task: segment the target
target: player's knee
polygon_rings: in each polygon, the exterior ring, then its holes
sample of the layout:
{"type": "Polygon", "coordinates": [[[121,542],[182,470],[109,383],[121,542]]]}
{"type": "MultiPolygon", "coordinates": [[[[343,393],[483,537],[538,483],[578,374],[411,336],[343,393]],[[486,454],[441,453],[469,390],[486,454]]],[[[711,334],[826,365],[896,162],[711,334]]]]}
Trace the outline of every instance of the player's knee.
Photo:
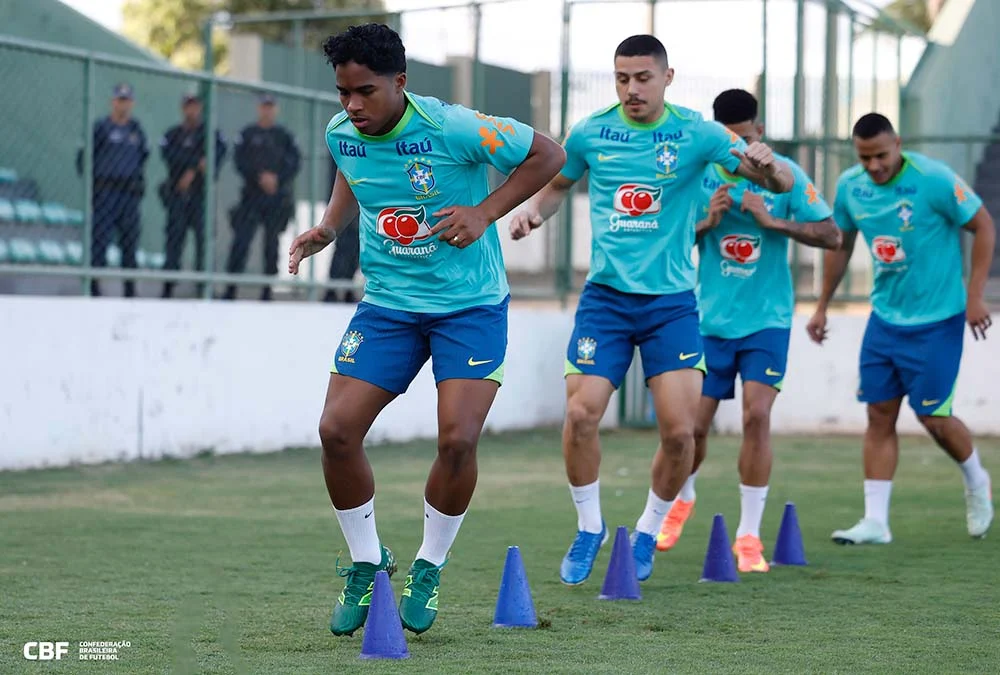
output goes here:
{"type": "Polygon", "coordinates": [[[699,446],[705,445],[710,431],[710,423],[704,423],[698,422],[695,426],[693,432],[695,443],[699,446]]]}
{"type": "Polygon", "coordinates": [[[678,426],[671,428],[662,430],[660,436],[660,442],[663,449],[667,454],[676,454],[685,452],[688,448],[693,449],[695,445],[695,434],[693,426],[678,426]]]}
{"type": "Polygon", "coordinates": [[[350,455],[358,450],[359,443],[355,439],[356,434],[351,431],[349,423],[343,417],[333,413],[324,412],[321,418],[319,426],[319,434],[324,455],[329,460],[346,460],[350,455]]]}
{"type": "Polygon", "coordinates": [[[600,410],[578,397],[571,397],[567,403],[566,422],[567,429],[573,438],[588,438],[597,434],[602,414],[600,410]]]}
{"type": "Polygon", "coordinates": [[[765,433],[769,430],[770,420],[770,405],[755,402],[751,402],[744,407],[743,416],[743,427],[745,435],[755,435],[765,433]]]}
{"type": "Polygon", "coordinates": [[[951,417],[933,416],[926,415],[917,417],[930,435],[937,441],[945,437],[947,433],[947,427],[951,417]]]}
{"type": "Polygon", "coordinates": [[[440,435],[438,445],[438,458],[451,473],[458,473],[470,462],[474,461],[477,444],[476,438],[456,430],[451,432],[445,431],[440,435]]]}

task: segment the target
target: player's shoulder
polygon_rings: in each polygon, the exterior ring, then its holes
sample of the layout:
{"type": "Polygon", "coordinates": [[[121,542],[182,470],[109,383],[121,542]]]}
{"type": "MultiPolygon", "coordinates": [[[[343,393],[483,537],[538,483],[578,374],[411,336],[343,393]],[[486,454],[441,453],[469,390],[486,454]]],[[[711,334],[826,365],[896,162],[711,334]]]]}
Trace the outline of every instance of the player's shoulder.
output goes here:
{"type": "MultiPolygon", "coordinates": [[[[669,103],[665,103],[666,110],[670,113],[671,118],[684,125],[699,125],[707,122],[701,112],[678,105],[669,103]]],[[[711,124],[718,124],[716,121],[711,124]]]]}
{"type": "Polygon", "coordinates": [[[476,114],[473,110],[463,105],[447,102],[435,97],[415,94],[411,92],[405,92],[415,116],[434,129],[441,130],[453,119],[476,114]]]}
{"type": "Polygon", "coordinates": [[[837,184],[838,188],[842,186],[849,185],[861,181],[867,175],[862,164],[855,164],[842,172],[838,179],[837,184]]]}
{"type": "Polygon", "coordinates": [[[598,109],[588,114],[579,120],[572,128],[571,133],[581,135],[591,129],[617,121],[621,121],[621,116],[620,111],[621,107],[621,103],[614,103],[598,109]]]}
{"type": "Polygon", "coordinates": [[[932,158],[920,153],[907,151],[904,154],[905,159],[912,169],[921,177],[932,180],[940,178],[943,178],[949,181],[953,180],[956,174],[950,166],[943,162],[932,158]]]}

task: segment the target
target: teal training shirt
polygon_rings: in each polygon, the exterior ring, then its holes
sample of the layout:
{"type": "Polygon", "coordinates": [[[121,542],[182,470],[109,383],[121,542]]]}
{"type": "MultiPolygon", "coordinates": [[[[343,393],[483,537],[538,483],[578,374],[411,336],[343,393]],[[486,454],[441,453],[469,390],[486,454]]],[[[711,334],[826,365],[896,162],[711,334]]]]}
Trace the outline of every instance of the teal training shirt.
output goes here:
{"type": "Polygon", "coordinates": [[[874,282],[871,297],[873,312],[886,322],[904,326],[937,322],[965,311],[966,299],[960,238],[960,228],[967,224],[982,206],[982,201],[956,173],[946,165],[918,153],[906,152],[901,172],[886,185],[876,185],[860,164],[849,169],[839,178],[834,208],[836,222],[846,232],[860,231],[872,255],[874,268],[874,282]]]}
{"type": "Polygon", "coordinates": [[[740,161],[729,151],[747,148],[743,140],[718,123],[705,120],[699,112],[667,104],[662,116],[653,123],[641,124],[628,119],[619,103],[584,119],[575,126],[564,143],[568,158],[561,172],[568,180],[579,180],[588,169],[592,241],[589,281],[629,293],[655,295],[683,292],[695,288],[697,275],[692,257],[698,208],[695,202],[705,168],[714,162],[734,172],[740,161]]]}
{"type": "Polygon", "coordinates": [[[447,104],[435,98],[406,93],[408,104],[405,114],[393,130],[382,136],[367,136],[356,129],[343,111],[332,119],[325,130],[328,147],[341,173],[347,179],[360,207],[360,265],[366,281],[364,301],[378,306],[420,313],[441,313],[503,302],[509,291],[497,227],[492,223],[479,240],[462,250],[430,236],[430,229],[440,220],[432,214],[448,206],[476,206],[489,195],[487,164],[507,175],[525,160],[534,139],[534,129],[513,119],[488,116],[461,106],[447,104]]]}

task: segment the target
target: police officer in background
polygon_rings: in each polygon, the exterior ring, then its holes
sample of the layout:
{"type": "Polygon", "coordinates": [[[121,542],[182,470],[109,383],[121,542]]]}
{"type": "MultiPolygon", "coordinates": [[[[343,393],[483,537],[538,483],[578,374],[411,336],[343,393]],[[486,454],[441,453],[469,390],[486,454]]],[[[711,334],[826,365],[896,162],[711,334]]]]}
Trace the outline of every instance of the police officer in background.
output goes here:
{"type": "MultiPolygon", "coordinates": [[[[181,106],[184,122],[168,129],[160,141],[161,154],[168,170],[168,178],[160,186],[160,196],[167,211],[164,270],[179,270],[188,228],[193,229],[195,237],[195,270],[204,270],[205,226],[204,212],[205,204],[205,125],[202,119],[202,103],[196,95],[188,93],[183,96],[181,106]]],[[[216,151],[216,162],[214,176],[216,180],[227,149],[222,134],[217,130],[215,135],[216,151]]],[[[172,297],[175,282],[167,281],[164,285],[162,298],[172,297]]]]}
{"type": "MultiPolygon", "coordinates": [[[[227,273],[238,274],[245,270],[247,257],[253,237],[259,224],[264,225],[264,274],[276,276],[278,268],[278,244],[280,235],[294,212],[292,183],[300,167],[300,153],[290,132],[276,122],[278,110],[277,101],[269,94],[261,94],[257,108],[258,122],[243,129],[235,144],[234,159],[237,169],[244,181],[240,200],[230,214],[234,236],[227,263],[227,273]]],[[[224,299],[236,299],[236,285],[228,285],[224,299]]],[[[261,300],[270,300],[272,296],[271,286],[265,286],[261,293],[261,300]]]]}
{"type": "MultiPolygon", "coordinates": [[[[146,136],[139,122],[131,116],[135,94],[129,84],[123,83],[114,87],[110,115],[96,122],[93,131],[93,229],[91,249],[91,266],[98,268],[107,266],[107,250],[116,234],[122,254],[122,268],[133,269],[137,268],[136,257],[140,235],[139,206],[145,190],[144,166],[149,154],[146,136]]],[[[125,280],[124,295],[131,298],[135,295],[134,280],[125,280]]],[[[83,149],[77,154],[77,170],[83,174],[83,149]]],[[[91,281],[91,295],[101,295],[97,279],[91,281]]]]}

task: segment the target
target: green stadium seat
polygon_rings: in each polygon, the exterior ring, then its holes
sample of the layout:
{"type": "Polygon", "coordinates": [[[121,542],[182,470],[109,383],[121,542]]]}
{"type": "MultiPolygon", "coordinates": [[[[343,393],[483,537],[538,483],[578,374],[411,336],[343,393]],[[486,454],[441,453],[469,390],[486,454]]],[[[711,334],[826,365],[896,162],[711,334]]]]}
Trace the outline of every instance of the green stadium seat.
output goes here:
{"type": "Polygon", "coordinates": [[[14,208],[16,215],[17,221],[23,223],[38,223],[42,221],[42,211],[41,207],[37,202],[30,200],[19,199],[14,202],[14,208]]]}
{"type": "Polygon", "coordinates": [[[18,174],[16,170],[10,168],[4,167],[0,167],[0,183],[10,183],[18,181],[18,174]]]}
{"type": "Polygon", "coordinates": [[[9,241],[10,253],[10,258],[12,262],[23,264],[32,264],[38,261],[39,255],[35,245],[31,240],[20,238],[16,238],[9,241]]]}
{"type": "Polygon", "coordinates": [[[83,261],[83,247],[81,242],[75,241],[65,241],[66,260],[67,264],[74,265],[81,265],[83,261]]]}
{"type": "Polygon", "coordinates": [[[38,258],[40,262],[52,265],[60,265],[66,263],[66,255],[62,245],[58,242],[53,240],[43,239],[38,242],[38,258]]]}
{"type": "Polygon", "coordinates": [[[149,253],[148,264],[149,269],[162,269],[165,263],[165,253],[161,252],[149,253]]]}
{"type": "Polygon", "coordinates": [[[47,224],[54,225],[64,225],[68,223],[68,214],[67,210],[62,204],[54,202],[47,202],[42,204],[41,208],[43,221],[47,224]]]}
{"type": "Polygon", "coordinates": [[[13,203],[9,200],[4,198],[0,198],[0,222],[4,221],[13,222],[16,220],[16,212],[13,203]]]}
{"type": "Polygon", "coordinates": [[[113,244],[107,248],[106,262],[109,267],[121,267],[122,255],[120,248],[113,244]]]}
{"type": "Polygon", "coordinates": [[[9,247],[7,243],[4,239],[0,239],[0,263],[4,263],[9,262],[10,258],[10,254],[9,247]]]}

